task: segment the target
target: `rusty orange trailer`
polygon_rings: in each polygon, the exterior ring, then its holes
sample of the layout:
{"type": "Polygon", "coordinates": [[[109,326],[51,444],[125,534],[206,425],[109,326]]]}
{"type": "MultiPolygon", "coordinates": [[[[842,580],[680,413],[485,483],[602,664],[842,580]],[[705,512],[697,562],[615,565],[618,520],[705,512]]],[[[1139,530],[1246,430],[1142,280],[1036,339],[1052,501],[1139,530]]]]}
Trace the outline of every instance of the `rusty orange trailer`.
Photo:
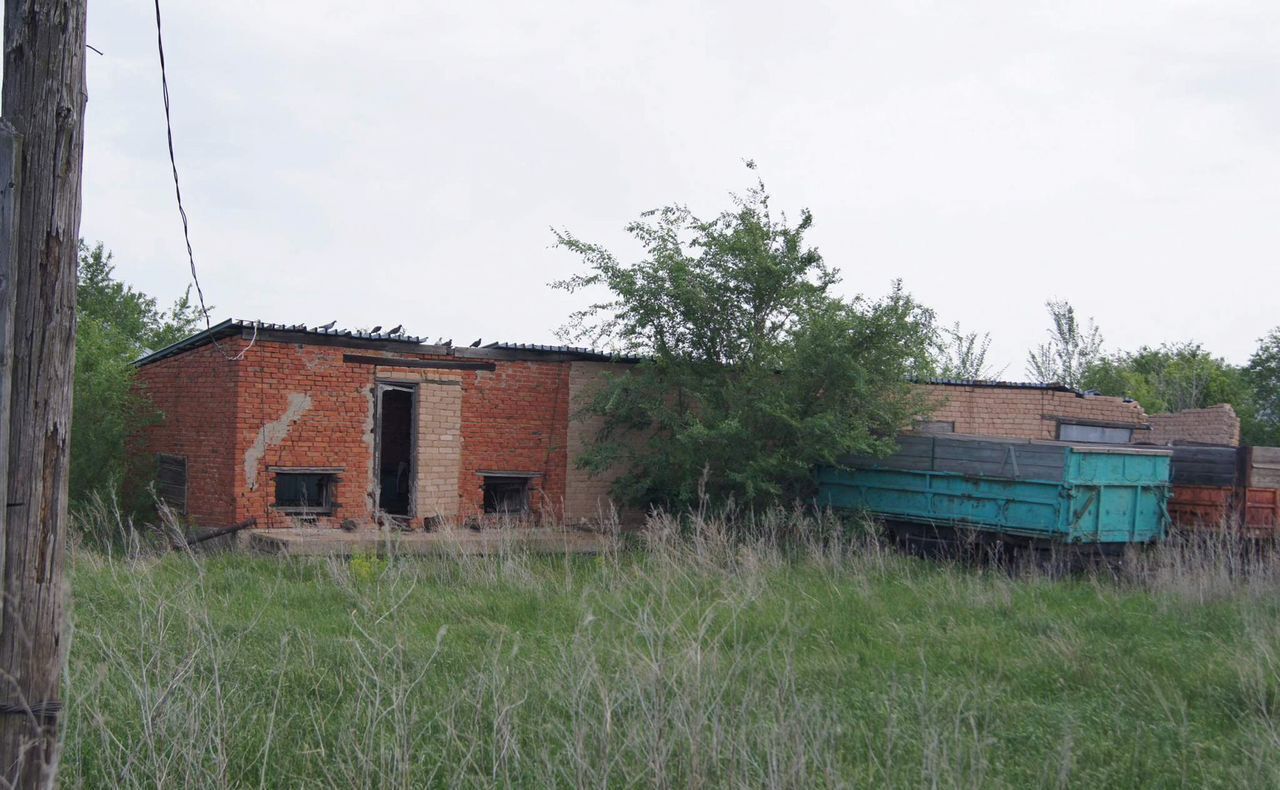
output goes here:
{"type": "Polygon", "coordinates": [[[1269,538],[1280,535],[1280,449],[1263,447],[1229,448],[1225,447],[1183,446],[1173,448],[1172,495],[1169,504],[1170,517],[1173,524],[1184,529],[1239,529],[1246,537],[1269,538]]]}
{"type": "Polygon", "coordinates": [[[1246,488],[1243,494],[1244,513],[1243,521],[1246,531],[1259,537],[1271,537],[1276,535],[1280,529],[1280,490],[1273,488],[1246,488]]]}
{"type": "Polygon", "coordinates": [[[1172,523],[1183,528],[1215,528],[1227,523],[1236,515],[1236,488],[1228,486],[1174,485],[1168,507],[1172,523]]]}

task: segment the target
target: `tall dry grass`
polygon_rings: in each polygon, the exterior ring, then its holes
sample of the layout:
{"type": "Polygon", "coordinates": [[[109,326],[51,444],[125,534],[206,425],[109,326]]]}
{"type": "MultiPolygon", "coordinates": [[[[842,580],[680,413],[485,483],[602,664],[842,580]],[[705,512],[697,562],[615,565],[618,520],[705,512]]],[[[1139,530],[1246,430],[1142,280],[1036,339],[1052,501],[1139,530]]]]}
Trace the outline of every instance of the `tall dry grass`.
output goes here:
{"type": "MultiPolygon", "coordinates": [[[[962,684],[920,655],[919,666],[877,667],[889,681],[865,702],[832,703],[840,688],[811,681],[815,639],[828,639],[835,659],[846,645],[814,633],[790,603],[826,586],[871,601],[900,586],[926,599],[964,601],[983,610],[1025,615],[1025,590],[1079,584],[1022,564],[1016,572],[905,560],[870,528],[823,514],[777,511],[763,514],[653,516],[638,538],[614,535],[604,552],[591,559],[534,557],[513,543],[497,553],[422,560],[393,557],[316,562],[243,560],[257,576],[274,574],[266,588],[249,597],[236,590],[237,574],[199,554],[158,555],[143,536],[76,549],[79,577],[93,580],[76,607],[62,781],[70,786],[169,787],[293,786],[374,787],[477,786],[833,787],[854,784],[971,787],[1025,783],[1064,787],[1078,782],[1085,731],[1075,724],[1041,734],[1051,745],[1032,775],[1008,773],[996,682],[976,676],[962,684]],[[540,617],[571,617],[559,642],[539,643],[540,617]],[[451,624],[479,610],[487,627],[461,636],[451,624]],[[550,598],[574,603],[568,613],[551,605],[550,598]]],[[[1082,580],[1103,600],[1138,594],[1170,607],[1194,607],[1224,601],[1275,601],[1280,589],[1280,555],[1268,550],[1242,555],[1226,538],[1200,536],[1134,553],[1120,571],[1100,570],[1082,580]]],[[[1232,777],[1275,779],[1280,732],[1280,621],[1271,610],[1245,624],[1243,648],[1233,657],[1241,726],[1250,733],[1232,777]]],[[[1037,643],[1048,661],[1084,667],[1091,635],[1078,624],[1048,622],[1037,643]]],[[[1146,694],[1174,733],[1189,719],[1187,692],[1134,673],[1127,682],[1156,684],[1146,694]]],[[[128,536],[132,530],[118,522],[98,529],[128,536]]],[[[1189,762],[1178,776],[1194,784],[1196,767],[1189,762]]]]}

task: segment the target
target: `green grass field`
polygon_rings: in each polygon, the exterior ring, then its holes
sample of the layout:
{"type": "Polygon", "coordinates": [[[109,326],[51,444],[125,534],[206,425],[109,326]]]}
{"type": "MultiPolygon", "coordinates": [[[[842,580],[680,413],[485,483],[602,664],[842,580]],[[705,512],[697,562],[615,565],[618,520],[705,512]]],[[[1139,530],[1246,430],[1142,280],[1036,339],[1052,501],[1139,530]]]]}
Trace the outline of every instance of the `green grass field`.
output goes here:
{"type": "Polygon", "coordinates": [[[79,549],[73,558],[73,624],[62,784],[70,786],[667,786],[1276,786],[1280,781],[1280,576],[1271,562],[1244,572],[1219,551],[1161,549],[1121,576],[1063,578],[926,562],[863,541],[730,539],[713,523],[694,537],[667,535],[648,546],[584,559],[506,555],[489,558],[291,561],[232,554],[125,559],[79,549]]]}

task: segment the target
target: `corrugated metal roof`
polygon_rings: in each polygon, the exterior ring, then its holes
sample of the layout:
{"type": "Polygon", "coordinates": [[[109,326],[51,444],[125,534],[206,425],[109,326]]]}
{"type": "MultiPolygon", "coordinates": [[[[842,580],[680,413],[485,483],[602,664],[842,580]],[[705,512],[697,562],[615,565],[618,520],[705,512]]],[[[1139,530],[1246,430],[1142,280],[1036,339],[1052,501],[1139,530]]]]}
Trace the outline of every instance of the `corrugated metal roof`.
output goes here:
{"type": "Polygon", "coordinates": [[[287,332],[303,336],[348,338],[366,340],[400,342],[410,345],[421,345],[426,342],[424,338],[404,334],[401,330],[395,333],[383,332],[381,325],[376,332],[335,328],[337,322],[311,327],[301,323],[293,325],[236,319],[225,320],[191,336],[140,358],[134,364],[140,366],[163,359],[202,345],[215,339],[239,334],[245,331],[268,331],[287,332]]]}
{"type": "Polygon", "coordinates": [[[602,360],[631,360],[631,357],[613,354],[589,348],[565,345],[529,344],[521,343],[495,342],[484,345],[482,348],[509,351],[529,351],[541,353],[574,355],[579,357],[602,360]]]}
{"type": "Polygon", "coordinates": [[[423,337],[404,334],[397,325],[395,333],[383,331],[380,325],[376,332],[336,328],[336,322],[318,326],[274,323],[236,319],[228,319],[176,343],[148,354],[135,361],[134,365],[141,366],[167,358],[206,344],[220,338],[263,332],[289,333],[291,342],[307,342],[308,338],[347,339],[355,341],[375,341],[402,344],[409,350],[477,358],[498,357],[503,351],[530,354],[567,355],[578,359],[601,361],[635,361],[631,359],[583,347],[514,343],[491,343],[480,348],[457,347],[448,342],[433,344],[423,337]],[[499,352],[492,355],[485,352],[499,352]]]}
{"type": "Polygon", "coordinates": [[[957,386],[1020,389],[1044,390],[1070,393],[1082,396],[1089,394],[1060,383],[1018,382],[998,380],[981,380],[975,379],[963,380],[941,379],[916,379],[915,383],[945,386],[957,386]]]}
{"type": "Polygon", "coordinates": [[[529,350],[554,353],[573,353],[596,354],[603,353],[584,347],[577,347],[565,345],[555,345],[494,342],[483,345],[483,348],[510,350],[529,350]]]}

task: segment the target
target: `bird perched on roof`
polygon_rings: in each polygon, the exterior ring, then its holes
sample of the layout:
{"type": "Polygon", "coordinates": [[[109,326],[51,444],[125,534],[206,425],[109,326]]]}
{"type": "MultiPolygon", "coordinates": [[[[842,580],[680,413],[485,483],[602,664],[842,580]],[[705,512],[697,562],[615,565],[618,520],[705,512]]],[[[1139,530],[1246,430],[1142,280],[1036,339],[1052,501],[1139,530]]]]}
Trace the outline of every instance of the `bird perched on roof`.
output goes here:
{"type": "Polygon", "coordinates": [[[398,325],[392,329],[387,332],[388,335],[396,335],[403,334],[403,325],[398,325]]]}
{"type": "Polygon", "coordinates": [[[370,334],[377,334],[381,331],[382,327],[381,325],[377,325],[370,330],[370,334]]]}
{"type": "Polygon", "coordinates": [[[483,338],[477,338],[474,342],[470,344],[470,348],[476,348],[480,346],[483,338]]]}
{"type": "Polygon", "coordinates": [[[331,329],[336,325],[337,321],[335,320],[326,324],[318,326],[316,330],[323,331],[327,331],[331,329]]]}
{"type": "Polygon", "coordinates": [[[452,338],[446,340],[443,344],[446,350],[451,350],[453,345],[452,338]]]}

